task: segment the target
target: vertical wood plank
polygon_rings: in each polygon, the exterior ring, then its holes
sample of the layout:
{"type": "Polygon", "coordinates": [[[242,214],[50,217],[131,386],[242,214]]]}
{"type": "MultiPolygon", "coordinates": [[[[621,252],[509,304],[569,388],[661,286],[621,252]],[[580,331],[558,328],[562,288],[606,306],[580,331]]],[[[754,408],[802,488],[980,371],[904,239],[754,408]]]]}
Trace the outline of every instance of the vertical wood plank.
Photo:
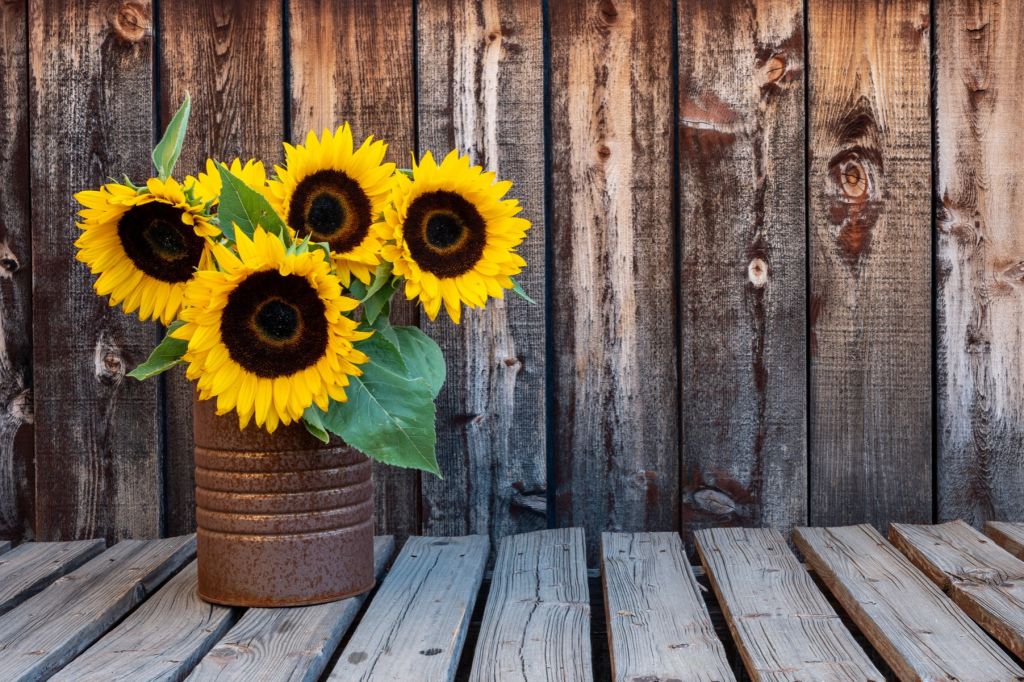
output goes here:
{"type": "Polygon", "coordinates": [[[681,287],[682,457],[682,523],[687,528],[726,523],[766,525],[784,529],[807,522],[806,409],[804,121],[804,64],[803,3],[799,0],[731,0],[716,3],[679,2],[679,123],[682,242],[681,287]]]}
{"type": "MultiPolygon", "coordinates": [[[[229,160],[237,156],[262,158],[271,172],[273,163],[279,163],[283,154],[281,144],[284,137],[283,33],[282,4],[277,0],[213,0],[202,2],[160,2],[160,110],[161,130],[179,106],[186,92],[191,93],[193,105],[188,134],[176,172],[178,178],[204,169],[206,158],[229,160]]],[[[166,532],[173,535],[195,530],[193,431],[192,418],[193,384],[185,379],[183,367],[165,376],[163,395],[166,405],[166,454],[165,458],[166,532]]]]}
{"type": "Polygon", "coordinates": [[[554,270],[550,275],[553,354],[557,518],[559,525],[581,525],[587,528],[591,563],[596,563],[596,542],[602,531],[667,530],[679,527],[679,444],[673,201],[672,94],[672,3],[668,0],[609,0],[599,3],[575,1],[550,3],[550,104],[552,243],[554,270]]]}
{"type": "MultiPolygon", "coordinates": [[[[545,305],[530,305],[509,292],[504,301],[489,301],[486,310],[466,310],[460,326],[446,319],[424,325],[445,351],[448,367],[447,381],[438,401],[438,456],[444,480],[423,476],[423,531],[435,535],[490,533],[493,538],[547,527],[547,491],[545,383],[545,305]]],[[[514,183],[511,195],[523,202],[523,216],[534,224],[518,251],[529,264],[518,280],[536,300],[543,301],[545,283],[544,166],[544,105],[541,3],[534,0],[422,0],[418,5],[418,113],[421,151],[431,150],[438,159],[454,147],[485,168],[514,183]]]]}
{"type": "MultiPolygon", "coordinates": [[[[389,143],[387,159],[407,168],[415,147],[413,45],[413,0],[390,0],[370,3],[357,0],[289,0],[292,139],[301,140],[310,129],[319,132],[349,121],[359,142],[370,134],[389,143]]],[[[376,532],[396,535],[400,540],[419,531],[419,477],[416,471],[383,465],[374,462],[376,532]]],[[[395,324],[416,324],[416,308],[396,296],[392,319],[395,324]]]]}
{"type": "Polygon", "coordinates": [[[155,537],[161,530],[160,408],[158,383],[125,379],[126,372],[145,359],[158,339],[158,328],[111,308],[93,292],[88,268],[74,259],[76,191],[96,187],[111,176],[127,174],[140,183],[151,174],[149,153],[154,143],[152,100],[153,48],[150,1],[94,3],[29,1],[30,99],[32,173],[33,336],[41,341],[33,346],[35,406],[39,419],[35,432],[37,532],[41,539],[155,537]]]}
{"type": "Polygon", "coordinates": [[[1024,357],[1021,353],[1021,338],[1024,334],[1024,237],[1020,227],[1021,186],[1024,181],[1024,117],[1020,114],[1024,97],[1024,4],[983,0],[957,0],[936,4],[937,116],[937,277],[938,505],[940,520],[962,518],[977,526],[989,519],[1024,519],[1024,419],[1024,357]]]}
{"type": "Polygon", "coordinates": [[[23,0],[0,1],[0,165],[0,179],[4,186],[4,199],[0,203],[0,403],[6,407],[0,414],[0,536],[17,540],[32,534],[34,511],[34,457],[32,423],[31,362],[32,349],[30,200],[27,2],[23,0]]]}
{"type": "Polygon", "coordinates": [[[809,186],[810,258],[810,520],[815,526],[867,521],[882,527],[890,521],[924,522],[932,520],[931,409],[931,277],[929,3],[925,0],[903,2],[816,0],[808,6],[810,114],[809,186]]]}

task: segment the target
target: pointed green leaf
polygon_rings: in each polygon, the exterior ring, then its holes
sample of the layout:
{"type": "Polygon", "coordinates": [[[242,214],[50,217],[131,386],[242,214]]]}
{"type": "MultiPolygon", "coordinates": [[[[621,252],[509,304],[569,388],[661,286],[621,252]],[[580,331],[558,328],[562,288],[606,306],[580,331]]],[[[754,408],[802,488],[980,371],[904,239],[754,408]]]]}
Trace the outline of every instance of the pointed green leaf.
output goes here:
{"type": "Polygon", "coordinates": [[[321,419],[320,413],[313,405],[304,412],[302,420],[303,424],[309,433],[325,444],[330,442],[330,435],[326,430],[321,419]]]}
{"type": "Polygon", "coordinates": [[[536,304],[536,301],[529,296],[522,287],[519,282],[512,278],[511,278],[513,285],[513,292],[526,301],[531,304],[536,304]]]}
{"type": "Polygon", "coordinates": [[[446,363],[442,350],[434,340],[428,336],[419,328],[407,326],[400,326],[391,328],[402,357],[408,369],[408,378],[413,379],[423,379],[430,388],[434,398],[438,395],[444,383],[446,375],[446,363]]]}
{"type": "Polygon", "coordinates": [[[167,333],[164,338],[151,353],[147,360],[128,373],[129,376],[141,381],[157,375],[169,369],[182,361],[182,357],[187,349],[188,342],[170,337],[170,333],[182,325],[183,321],[174,321],[168,328],[167,333]]]}
{"type": "Polygon", "coordinates": [[[221,232],[228,238],[234,240],[234,224],[251,238],[257,225],[272,233],[279,235],[287,246],[291,243],[291,239],[283,221],[263,195],[250,188],[240,179],[233,175],[223,163],[218,163],[217,167],[222,181],[222,186],[218,214],[221,232]]]}
{"type": "Polygon", "coordinates": [[[181,152],[190,114],[191,102],[190,96],[187,92],[181,105],[170,121],[161,139],[152,152],[152,160],[161,180],[168,178],[172,173],[181,152]]]}

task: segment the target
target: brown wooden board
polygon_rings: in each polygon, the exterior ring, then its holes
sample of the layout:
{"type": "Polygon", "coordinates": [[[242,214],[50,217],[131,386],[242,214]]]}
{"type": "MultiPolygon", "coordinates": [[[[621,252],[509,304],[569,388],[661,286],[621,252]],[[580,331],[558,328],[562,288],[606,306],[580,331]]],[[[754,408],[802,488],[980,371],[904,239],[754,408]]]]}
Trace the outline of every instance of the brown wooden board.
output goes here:
{"type": "MultiPolygon", "coordinates": [[[[510,534],[547,527],[545,305],[531,305],[508,291],[503,301],[490,300],[485,310],[464,310],[462,323],[454,326],[443,314],[432,324],[423,316],[423,326],[446,352],[447,380],[438,400],[438,455],[444,479],[423,476],[423,533],[435,535],[489,533],[495,540],[510,534]]],[[[419,148],[441,158],[452,148],[469,155],[473,162],[514,183],[509,196],[519,199],[533,227],[518,251],[529,265],[517,279],[535,300],[543,302],[545,285],[544,104],[541,3],[530,0],[423,0],[417,4],[419,148]]]]}
{"type": "Polygon", "coordinates": [[[678,2],[680,67],[679,128],[680,219],[682,232],[681,295],[682,524],[687,528],[728,523],[788,527],[806,523],[807,510],[804,133],[804,64],[803,1],[731,0],[716,3],[678,2]]]}
{"type": "MultiPolygon", "coordinates": [[[[371,134],[389,143],[387,159],[407,169],[415,147],[413,47],[413,0],[389,0],[378,2],[319,0],[288,0],[291,79],[291,139],[300,143],[310,129],[318,134],[325,128],[333,129],[347,120],[358,143],[371,134]]],[[[400,540],[419,531],[419,477],[417,471],[374,463],[376,532],[396,535],[400,540]]],[[[392,324],[416,324],[416,309],[400,295],[395,297],[392,324]]]]}
{"type": "MultiPolygon", "coordinates": [[[[234,626],[202,660],[188,679],[194,682],[258,679],[262,682],[313,682],[319,679],[343,637],[352,624],[370,593],[366,593],[343,600],[306,607],[248,609],[234,626]]],[[[374,570],[378,581],[394,552],[395,542],[392,536],[374,538],[374,570]]]]}
{"type": "Polygon", "coordinates": [[[602,580],[613,679],[617,682],[632,682],[636,680],[687,680],[695,682],[723,682],[735,679],[728,663],[722,643],[717,636],[698,584],[694,576],[678,533],[602,533],[602,580]]]}
{"type": "Polygon", "coordinates": [[[894,524],[890,527],[889,538],[915,565],[947,592],[954,602],[989,633],[1019,658],[1024,658],[1024,564],[974,528],[961,520],[940,525],[926,526],[894,524]]]}
{"type": "Polygon", "coordinates": [[[984,530],[985,534],[995,540],[999,545],[1018,558],[1024,560],[1024,523],[998,522],[990,521],[985,523],[984,530]]]}
{"type": "Polygon", "coordinates": [[[810,415],[810,523],[820,525],[868,522],[883,526],[890,521],[928,522],[932,518],[931,407],[931,260],[929,56],[929,4],[927,0],[846,2],[842,0],[821,0],[808,5],[809,75],[809,118],[810,415]]]}
{"type": "Polygon", "coordinates": [[[0,404],[7,406],[0,414],[0,537],[17,539],[32,535],[34,511],[34,481],[33,416],[31,382],[32,372],[32,284],[30,218],[30,190],[27,2],[0,2],[0,153],[0,177],[5,191],[0,206],[0,404]]]}
{"type": "Polygon", "coordinates": [[[935,4],[936,60],[937,229],[936,266],[937,301],[936,380],[938,419],[938,515],[941,520],[961,518],[977,525],[990,518],[1024,519],[1024,468],[1020,454],[1024,449],[1024,363],[1019,340],[1024,331],[1024,298],[1021,294],[1024,257],[1024,234],[1020,231],[1020,186],[1024,181],[1024,116],[1020,113],[1024,94],[1024,4],[1017,2],[982,2],[955,0],[935,4]]]}
{"type": "Polygon", "coordinates": [[[24,543],[11,552],[5,553],[0,549],[0,594],[0,615],[7,612],[46,587],[52,582],[66,573],[75,569],[105,549],[106,545],[103,540],[82,540],[59,543],[24,543]]]}
{"type": "Polygon", "coordinates": [[[559,525],[580,525],[588,529],[590,563],[595,563],[600,531],[671,530],[679,526],[679,427],[676,325],[672,124],[673,17],[671,0],[635,0],[595,3],[574,0],[549,3],[550,67],[551,261],[557,265],[549,275],[555,433],[556,517],[559,525]]]}
{"type": "Polygon", "coordinates": [[[583,529],[548,529],[504,538],[498,551],[480,632],[478,636],[469,679],[474,682],[588,682],[594,678],[591,661],[590,620],[591,613],[586,562],[586,545],[583,529]]]}
{"type": "Polygon", "coordinates": [[[851,682],[869,680],[881,682],[884,678],[846,628],[833,608],[789,549],[783,536],[775,529],[719,528],[699,531],[694,535],[698,552],[750,676],[755,680],[847,680],[851,682]]]}
{"type": "Polygon", "coordinates": [[[30,149],[32,161],[33,338],[34,409],[39,418],[35,430],[37,536],[41,539],[151,537],[159,535],[162,523],[159,383],[126,379],[126,373],[146,358],[160,336],[157,326],[123,314],[94,293],[88,267],[74,259],[77,205],[72,193],[98,186],[109,177],[127,174],[139,184],[151,175],[150,151],[154,145],[152,5],[146,0],[118,4],[31,0],[29,4],[30,86],[30,149]]]}
{"type": "Polygon", "coordinates": [[[1003,680],[1024,680],[1024,671],[933,583],[869,524],[835,528],[799,528],[794,531],[793,540],[807,562],[858,627],[901,680],[957,680],[961,682],[1003,680]]]}
{"type": "Polygon", "coordinates": [[[186,536],[169,539],[148,541],[125,540],[55,582],[47,588],[0,618],[0,679],[9,682],[47,678],[88,647],[109,628],[145,598],[195,554],[195,536],[186,536]]]}

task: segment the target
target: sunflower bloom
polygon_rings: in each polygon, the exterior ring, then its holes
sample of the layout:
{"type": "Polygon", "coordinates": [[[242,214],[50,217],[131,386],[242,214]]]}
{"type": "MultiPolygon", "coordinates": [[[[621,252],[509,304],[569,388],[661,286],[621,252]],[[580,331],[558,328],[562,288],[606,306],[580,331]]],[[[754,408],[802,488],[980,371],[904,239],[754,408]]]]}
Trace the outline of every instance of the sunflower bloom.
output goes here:
{"type": "MultiPolygon", "coordinates": [[[[192,190],[196,199],[204,204],[218,204],[222,186],[222,180],[215,160],[207,159],[204,172],[200,172],[194,177],[190,176],[186,178],[185,185],[192,190]]],[[[228,169],[233,175],[241,180],[251,189],[261,194],[269,200],[270,196],[265,167],[262,161],[250,159],[243,164],[239,158],[235,158],[228,164],[228,169]]]]}
{"type": "Polygon", "coordinates": [[[158,320],[167,326],[181,310],[185,284],[192,279],[197,269],[206,266],[209,261],[208,237],[219,233],[205,213],[203,204],[190,202],[180,184],[173,179],[161,180],[153,177],[141,191],[119,183],[109,183],[97,189],[79,192],[74,196],[82,206],[78,227],[83,231],[74,244],[78,250],[76,258],[87,265],[97,278],[93,286],[100,296],[109,296],[110,306],[121,305],[125,313],[137,313],[141,320],[158,320]]]}
{"type": "Polygon", "coordinates": [[[271,202],[288,225],[302,238],[311,234],[313,241],[329,244],[336,270],[344,285],[349,286],[352,276],[368,284],[379,262],[380,240],[370,226],[386,202],[395,165],[383,162],[387,147],[384,142],[368,137],[358,149],[354,149],[352,132],[346,123],[333,133],[325,129],[320,139],[310,131],[304,145],[284,145],[286,154],[285,165],[275,167],[277,178],[269,183],[271,202]]]}
{"type": "Polygon", "coordinates": [[[343,296],[341,284],[322,250],[296,251],[287,249],[280,238],[257,227],[251,239],[237,229],[237,253],[218,243],[211,246],[218,268],[199,272],[186,289],[186,306],[180,317],[185,323],[171,333],[174,337],[189,342],[184,356],[188,378],[196,381],[200,399],[216,399],[218,415],[236,410],[242,429],[252,420],[272,433],[280,425],[299,421],[306,409],[314,404],[327,411],[329,400],[345,401],[349,377],[361,375],[360,365],[369,359],[352,344],[371,335],[357,330],[357,323],[343,314],[356,308],[356,300],[343,296]]]}
{"type": "Polygon", "coordinates": [[[419,299],[431,321],[436,318],[442,303],[453,322],[460,322],[462,304],[476,308],[483,308],[488,298],[503,298],[503,290],[515,286],[511,278],[527,264],[514,250],[524,239],[531,223],[517,216],[521,209],[517,200],[503,198],[511,187],[510,181],[496,182],[495,174],[470,165],[469,158],[452,150],[439,165],[428,151],[417,165],[414,159],[411,179],[403,175],[394,177],[391,199],[383,212],[383,220],[374,225],[374,230],[386,244],[382,250],[382,257],[393,264],[395,274],[406,278],[405,293],[408,300],[419,299]]]}

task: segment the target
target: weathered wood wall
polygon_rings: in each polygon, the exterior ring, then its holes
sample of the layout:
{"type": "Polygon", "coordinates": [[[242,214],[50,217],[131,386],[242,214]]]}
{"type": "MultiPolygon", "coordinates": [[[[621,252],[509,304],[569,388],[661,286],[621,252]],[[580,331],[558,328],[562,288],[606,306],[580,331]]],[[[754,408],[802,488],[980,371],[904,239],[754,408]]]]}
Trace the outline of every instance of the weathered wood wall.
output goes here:
{"type": "MultiPolygon", "coordinates": [[[[445,480],[378,467],[377,521],[384,532],[503,535],[553,525],[584,525],[590,531],[691,529],[724,524],[793,524],[1024,518],[1024,119],[1024,11],[1016,1],[840,0],[176,0],[0,0],[0,492],[0,538],[138,537],[182,533],[193,525],[189,388],[179,375],[141,385],[124,377],[159,335],[95,298],[85,268],[73,260],[73,193],[117,173],[145,174],[149,149],[184,92],[192,92],[196,107],[181,170],[194,171],[207,156],[281,158],[280,142],[348,119],[359,133],[386,137],[395,162],[416,150],[460,148],[513,181],[535,227],[522,250],[531,264],[523,281],[542,306],[511,299],[454,325],[423,323],[449,354],[449,381],[439,401],[439,453],[445,480]]],[[[407,305],[396,313],[414,324],[417,312],[407,305]]]]}

